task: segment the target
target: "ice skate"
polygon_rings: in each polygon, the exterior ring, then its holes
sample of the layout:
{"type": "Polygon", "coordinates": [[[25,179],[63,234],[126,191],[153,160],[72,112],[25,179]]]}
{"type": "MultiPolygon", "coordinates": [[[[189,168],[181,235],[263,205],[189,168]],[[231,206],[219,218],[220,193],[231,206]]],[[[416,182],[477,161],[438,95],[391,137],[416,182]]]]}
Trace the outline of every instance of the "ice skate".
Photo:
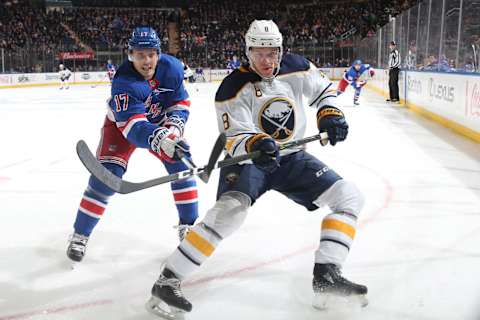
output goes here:
{"type": "Polygon", "coordinates": [[[339,267],[333,264],[320,264],[316,263],[314,269],[314,277],[312,282],[314,294],[313,306],[317,309],[324,310],[328,308],[342,303],[345,304],[359,305],[364,308],[368,303],[366,296],[368,290],[366,286],[354,283],[342,277],[341,272],[339,267]]]}
{"type": "Polygon", "coordinates": [[[192,311],[192,305],[184,296],[180,288],[181,282],[169,269],[164,268],[158,279],[153,286],[151,291],[152,295],[145,305],[147,311],[164,319],[177,320],[184,318],[184,313],[192,311]]]}
{"type": "Polygon", "coordinates": [[[76,233],[74,233],[70,236],[69,243],[67,249],[67,256],[73,261],[72,268],[74,268],[75,264],[82,261],[86,251],[86,246],[89,238],[86,236],[81,235],[76,233]]]}

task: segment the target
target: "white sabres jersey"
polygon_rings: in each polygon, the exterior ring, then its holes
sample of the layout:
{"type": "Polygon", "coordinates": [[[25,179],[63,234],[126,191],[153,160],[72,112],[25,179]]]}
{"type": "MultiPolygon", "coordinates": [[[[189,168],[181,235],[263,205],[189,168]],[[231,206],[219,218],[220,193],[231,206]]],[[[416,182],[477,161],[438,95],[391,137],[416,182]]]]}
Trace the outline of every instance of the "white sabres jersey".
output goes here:
{"type": "MultiPolygon", "coordinates": [[[[336,89],[325,74],[302,56],[287,53],[282,59],[280,72],[271,82],[264,80],[254,72],[243,66],[235,70],[223,80],[216,94],[215,100],[218,123],[220,132],[225,132],[227,136],[226,150],[229,155],[236,156],[247,153],[246,144],[251,136],[260,133],[267,133],[279,143],[283,143],[303,138],[306,130],[306,114],[305,110],[307,105],[317,109],[325,105],[337,107],[336,89]]],[[[281,151],[282,155],[298,151],[300,149],[290,149],[281,151]]]]}
{"type": "Polygon", "coordinates": [[[189,77],[193,76],[193,72],[190,67],[183,62],[181,62],[184,70],[184,79],[188,79],[189,77]]]}
{"type": "Polygon", "coordinates": [[[71,71],[69,69],[65,68],[64,69],[59,71],[60,80],[61,79],[68,79],[70,77],[71,73],[71,71]]]}

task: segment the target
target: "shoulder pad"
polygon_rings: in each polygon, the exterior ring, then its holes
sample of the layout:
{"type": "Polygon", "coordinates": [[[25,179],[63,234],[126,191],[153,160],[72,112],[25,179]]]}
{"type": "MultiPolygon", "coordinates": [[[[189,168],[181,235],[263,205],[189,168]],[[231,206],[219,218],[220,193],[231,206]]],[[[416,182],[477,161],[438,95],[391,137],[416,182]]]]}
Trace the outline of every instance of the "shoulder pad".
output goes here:
{"type": "Polygon", "coordinates": [[[261,81],[260,76],[255,73],[248,70],[246,66],[241,67],[236,69],[226,77],[223,80],[221,84],[216,93],[215,100],[216,102],[220,102],[231,99],[236,96],[241,89],[248,83],[252,83],[261,81]]]}
{"type": "Polygon", "coordinates": [[[302,71],[306,71],[310,69],[310,63],[305,57],[295,54],[286,54],[283,58],[281,64],[279,75],[282,75],[295,72],[302,71]]]}
{"type": "Polygon", "coordinates": [[[168,54],[162,53],[158,62],[157,67],[156,78],[160,80],[161,83],[166,81],[169,82],[173,80],[175,82],[174,85],[176,87],[183,82],[184,76],[184,69],[181,61],[175,57],[168,54]]]}

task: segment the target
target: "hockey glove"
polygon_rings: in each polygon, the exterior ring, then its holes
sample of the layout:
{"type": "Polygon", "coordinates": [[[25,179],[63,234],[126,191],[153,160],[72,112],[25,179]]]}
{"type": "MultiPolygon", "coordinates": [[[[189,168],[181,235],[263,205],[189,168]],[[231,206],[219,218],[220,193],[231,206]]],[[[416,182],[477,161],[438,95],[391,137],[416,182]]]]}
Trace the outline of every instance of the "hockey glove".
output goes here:
{"type": "Polygon", "coordinates": [[[190,157],[190,148],[184,139],[173,132],[167,128],[163,127],[159,127],[159,128],[155,130],[153,134],[150,138],[150,144],[152,151],[160,155],[160,158],[166,161],[171,163],[180,160],[177,154],[177,150],[181,150],[186,157],[190,157]]]}
{"type": "MultiPolygon", "coordinates": [[[[334,145],[338,142],[343,141],[346,139],[348,132],[348,125],[345,119],[343,112],[337,108],[332,106],[325,106],[321,107],[317,113],[317,125],[320,133],[327,132],[330,144],[334,145]]],[[[325,140],[320,140],[321,145],[326,145],[326,142],[322,142],[325,140]]]]}
{"type": "Polygon", "coordinates": [[[375,75],[375,71],[372,69],[370,69],[369,72],[370,72],[370,76],[373,77],[375,75]]]}
{"type": "Polygon", "coordinates": [[[261,156],[257,158],[252,160],[255,165],[260,169],[269,173],[274,172],[280,165],[280,159],[279,150],[275,140],[266,134],[261,133],[252,136],[247,140],[246,147],[248,152],[261,151],[261,156]]]}

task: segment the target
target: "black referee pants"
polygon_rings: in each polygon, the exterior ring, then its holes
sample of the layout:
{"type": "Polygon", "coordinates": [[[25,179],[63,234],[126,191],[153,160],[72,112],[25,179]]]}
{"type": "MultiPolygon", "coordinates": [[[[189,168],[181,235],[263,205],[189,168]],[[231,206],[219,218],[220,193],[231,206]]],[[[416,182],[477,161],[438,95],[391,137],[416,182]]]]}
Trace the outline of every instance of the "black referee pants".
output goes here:
{"type": "Polygon", "coordinates": [[[389,71],[389,86],[390,100],[399,100],[399,88],[398,84],[399,68],[391,68],[389,71]]]}

